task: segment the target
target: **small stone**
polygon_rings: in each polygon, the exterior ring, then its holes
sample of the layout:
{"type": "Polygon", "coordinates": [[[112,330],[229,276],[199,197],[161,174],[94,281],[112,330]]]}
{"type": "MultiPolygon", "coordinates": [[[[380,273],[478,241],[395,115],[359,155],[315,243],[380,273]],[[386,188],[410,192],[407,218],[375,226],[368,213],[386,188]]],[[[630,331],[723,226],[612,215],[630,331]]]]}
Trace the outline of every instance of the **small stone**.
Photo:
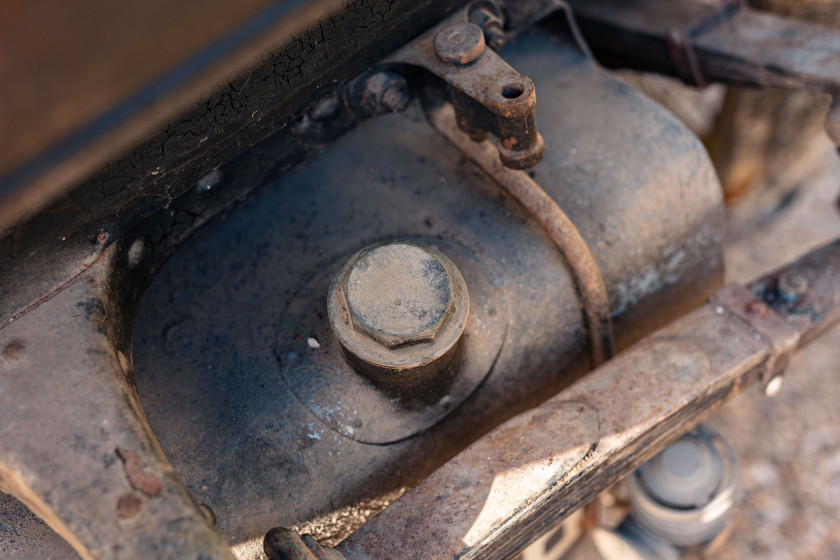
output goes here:
{"type": "Polygon", "coordinates": [[[783,382],[783,378],[781,375],[777,375],[770,380],[767,384],[765,388],[765,392],[766,396],[771,397],[775,396],[780,392],[783,382]]]}

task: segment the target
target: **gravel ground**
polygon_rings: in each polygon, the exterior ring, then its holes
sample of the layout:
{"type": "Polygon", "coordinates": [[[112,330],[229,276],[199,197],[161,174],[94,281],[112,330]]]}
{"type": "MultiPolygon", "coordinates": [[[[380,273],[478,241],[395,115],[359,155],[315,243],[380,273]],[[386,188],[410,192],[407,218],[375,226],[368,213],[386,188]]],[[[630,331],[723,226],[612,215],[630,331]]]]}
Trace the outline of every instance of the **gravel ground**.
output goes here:
{"type": "MultiPolygon", "coordinates": [[[[840,559],[840,363],[840,328],[836,328],[792,359],[781,392],[774,398],[766,398],[757,386],[727,404],[707,421],[727,437],[739,457],[741,493],[732,538],[715,559],[840,559]]],[[[840,237],[840,212],[837,205],[840,188],[840,160],[831,152],[832,163],[827,174],[814,184],[802,189],[794,201],[763,227],[729,245],[726,253],[728,280],[746,281],[782,265],[801,253],[840,237]]]]}

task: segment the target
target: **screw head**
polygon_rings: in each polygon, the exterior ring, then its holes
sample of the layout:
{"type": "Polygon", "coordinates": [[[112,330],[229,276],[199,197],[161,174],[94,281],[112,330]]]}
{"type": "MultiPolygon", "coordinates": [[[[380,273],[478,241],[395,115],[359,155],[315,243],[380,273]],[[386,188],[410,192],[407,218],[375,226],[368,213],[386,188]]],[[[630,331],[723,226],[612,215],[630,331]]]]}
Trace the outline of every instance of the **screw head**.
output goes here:
{"type": "Polygon", "coordinates": [[[445,355],[454,347],[465,327],[469,306],[468,295],[464,279],[451,261],[434,248],[409,241],[396,241],[372,246],[359,252],[348,260],[333,281],[328,300],[328,311],[333,330],[342,346],[354,358],[383,370],[405,370],[428,365],[445,355]]]}
{"type": "Polygon", "coordinates": [[[436,56],[442,61],[455,65],[466,65],[476,60],[482,53],[485,47],[485,40],[483,31],[477,25],[470,23],[461,23],[443,29],[437,33],[434,39],[434,47],[436,56]]]}

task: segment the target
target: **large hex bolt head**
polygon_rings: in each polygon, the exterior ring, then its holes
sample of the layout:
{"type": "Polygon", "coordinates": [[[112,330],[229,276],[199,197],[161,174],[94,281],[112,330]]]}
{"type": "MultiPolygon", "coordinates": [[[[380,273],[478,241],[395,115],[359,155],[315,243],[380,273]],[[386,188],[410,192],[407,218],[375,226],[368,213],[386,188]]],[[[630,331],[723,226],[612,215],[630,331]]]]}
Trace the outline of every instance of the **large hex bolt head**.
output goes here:
{"type": "Polygon", "coordinates": [[[390,349],[408,343],[434,340],[452,309],[452,282],[443,263],[435,254],[419,246],[400,243],[393,243],[378,246],[360,255],[354,262],[346,276],[344,290],[353,328],[364,332],[390,349]]]}
{"type": "Polygon", "coordinates": [[[367,365],[363,368],[367,373],[373,368],[377,375],[424,368],[448,354],[456,344],[465,327],[469,309],[469,300],[465,281],[451,260],[434,248],[409,241],[396,241],[372,246],[352,256],[338,273],[331,286],[328,301],[329,317],[335,334],[353,363],[367,365]]]}

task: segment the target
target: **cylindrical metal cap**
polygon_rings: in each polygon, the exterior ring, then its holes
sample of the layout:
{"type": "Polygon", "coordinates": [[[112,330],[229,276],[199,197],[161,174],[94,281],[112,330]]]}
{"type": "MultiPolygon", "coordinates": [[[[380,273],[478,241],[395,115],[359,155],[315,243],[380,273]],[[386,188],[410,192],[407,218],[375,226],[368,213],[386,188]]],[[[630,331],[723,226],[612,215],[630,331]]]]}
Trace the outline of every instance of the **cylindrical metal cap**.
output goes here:
{"type": "Polygon", "coordinates": [[[656,535],[677,546],[691,546],[710,541],[724,528],[733,507],[737,476],[735,457],[731,448],[719,434],[702,425],[684,436],[634,472],[628,479],[633,516],[639,524],[656,535]]]}
{"type": "Polygon", "coordinates": [[[448,258],[432,247],[408,241],[394,241],[369,247],[352,256],[341,269],[331,284],[328,300],[329,319],[334,332],[355,369],[373,380],[391,386],[429,378],[447,364],[465,327],[469,311],[469,299],[466,285],[460,272],[448,258]]]}
{"type": "Polygon", "coordinates": [[[684,437],[671,445],[639,469],[637,475],[640,481],[651,496],[658,501],[666,505],[677,508],[703,507],[710,501],[719,487],[722,476],[722,460],[718,451],[702,441],[689,437],[684,437]]]}

